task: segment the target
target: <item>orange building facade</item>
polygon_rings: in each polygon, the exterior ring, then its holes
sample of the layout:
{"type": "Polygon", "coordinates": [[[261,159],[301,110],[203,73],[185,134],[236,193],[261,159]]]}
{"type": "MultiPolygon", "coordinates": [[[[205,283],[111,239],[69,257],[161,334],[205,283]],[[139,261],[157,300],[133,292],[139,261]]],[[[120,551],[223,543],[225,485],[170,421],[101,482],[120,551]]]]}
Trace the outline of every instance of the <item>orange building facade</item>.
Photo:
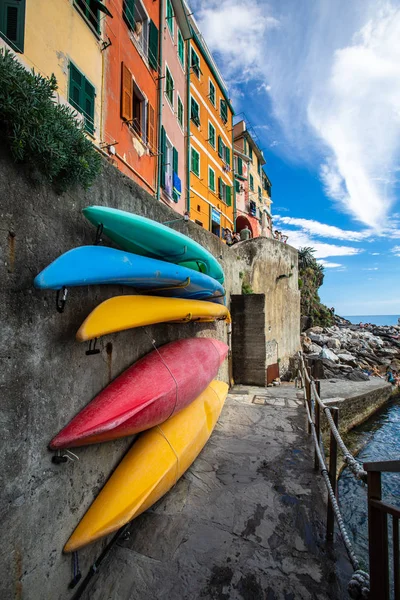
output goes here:
{"type": "Polygon", "coordinates": [[[122,171],[154,196],[156,190],[157,178],[158,128],[158,101],[160,6],[159,0],[113,0],[112,11],[113,18],[106,18],[105,34],[107,46],[103,49],[104,61],[104,122],[102,146],[114,159],[114,164],[122,171]]]}
{"type": "Polygon", "coordinates": [[[234,230],[234,212],[235,192],[233,186],[233,140],[232,136],[233,124],[233,111],[221,76],[194,21],[191,21],[193,35],[189,42],[188,54],[190,63],[189,109],[190,127],[190,135],[188,147],[189,168],[188,177],[188,196],[187,203],[191,220],[222,238],[225,227],[234,230]]]}

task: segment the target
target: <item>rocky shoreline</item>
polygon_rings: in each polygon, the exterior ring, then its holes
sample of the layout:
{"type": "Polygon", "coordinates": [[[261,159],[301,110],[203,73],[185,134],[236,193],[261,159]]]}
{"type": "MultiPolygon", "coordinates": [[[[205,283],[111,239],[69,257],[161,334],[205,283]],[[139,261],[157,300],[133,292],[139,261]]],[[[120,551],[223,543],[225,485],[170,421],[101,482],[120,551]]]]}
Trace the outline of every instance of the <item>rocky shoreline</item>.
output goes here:
{"type": "MultiPolygon", "coordinates": [[[[339,316],[335,316],[335,325],[328,327],[311,327],[301,334],[302,349],[312,370],[313,376],[317,379],[347,379],[353,381],[367,381],[372,376],[385,378],[386,368],[390,367],[393,371],[400,372],[400,326],[355,325],[339,316]]],[[[399,389],[394,387],[394,391],[399,389]]]]}

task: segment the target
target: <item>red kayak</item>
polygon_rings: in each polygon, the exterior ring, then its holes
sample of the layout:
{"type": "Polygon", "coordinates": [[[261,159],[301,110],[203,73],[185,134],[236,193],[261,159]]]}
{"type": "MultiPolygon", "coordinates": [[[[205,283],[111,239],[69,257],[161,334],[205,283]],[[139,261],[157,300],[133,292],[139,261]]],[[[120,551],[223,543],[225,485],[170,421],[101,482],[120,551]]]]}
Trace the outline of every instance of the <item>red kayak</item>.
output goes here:
{"type": "Polygon", "coordinates": [[[226,357],[229,348],[225,343],[209,338],[190,338],[172,342],[153,351],[130,367],[118,377],[101,392],[51,441],[49,446],[53,449],[79,446],[108,441],[140,432],[162,423],[171,416],[184,408],[200,395],[217,375],[220,366],[226,357]]]}

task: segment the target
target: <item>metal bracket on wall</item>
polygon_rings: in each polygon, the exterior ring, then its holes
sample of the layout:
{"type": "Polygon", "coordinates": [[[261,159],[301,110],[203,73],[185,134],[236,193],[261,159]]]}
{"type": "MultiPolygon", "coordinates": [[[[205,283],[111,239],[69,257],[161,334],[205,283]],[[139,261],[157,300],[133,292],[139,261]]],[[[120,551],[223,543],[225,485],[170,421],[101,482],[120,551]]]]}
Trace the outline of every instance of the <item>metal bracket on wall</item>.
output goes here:
{"type": "Polygon", "coordinates": [[[86,352],[85,354],[88,356],[98,354],[100,353],[100,349],[96,348],[97,340],[97,338],[94,338],[94,340],[90,340],[89,343],[89,348],[86,352]]]}
{"type": "Polygon", "coordinates": [[[99,245],[102,241],[102,237],[104,227],[103,223],[99,223],[99,224],[97,228],[96,235],[94,243],[94,245],[99,245]]]}
{"type": "Polygon", "coordinates": [[[56,301],[56,308],[59,313],[63,313],[65,308],[67,298],[68,290],[64,285],[60,290],[57,290],[56,301]]]}

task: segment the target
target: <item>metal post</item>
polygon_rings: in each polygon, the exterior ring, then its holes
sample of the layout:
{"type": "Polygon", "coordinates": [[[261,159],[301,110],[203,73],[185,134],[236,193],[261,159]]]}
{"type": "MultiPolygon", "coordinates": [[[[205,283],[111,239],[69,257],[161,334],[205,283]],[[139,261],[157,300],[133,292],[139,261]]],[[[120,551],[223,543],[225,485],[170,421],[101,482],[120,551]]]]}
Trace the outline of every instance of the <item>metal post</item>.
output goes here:
{"type": "MultiPolygon", "coordinates": [[[[337,485],[337,442],[331,430],[330,437],[330,445],[329,468],[329,477],[333,491],[336,497],[337,485]]],[[[327,540],[332,541],[334,536],[334,512],[330,501],[328,498],[327,517],[327,535],[326,533],[327,540]]],[[[330,407],[331,411],[336,428],[338,429],[339,417],[339,411],[337,407],[330,407]]]]}
{"type": "Polygon", "coordinates": [[[369,547],[370,579],[370,600],[389,600],[390,596],[389,591],[388,538],[387,515],[377,507],[372,505],[371,500],[381,500],[381,471],[368,471],[368,476],[367,480],[368,488],[368,525],[369,547]]]}
{"type": "MultiPolygon", "coordinates": [[[[316,434],[318,442],[318,446],[320,446],[320,406],[316,397],[315,399],[315,422],[316,434]]],[[[315,449],[314,466],[315,471],[319,471],[319,461],[317,451],[315,449]]],[[[320,381],[315,381],[316,391],[320,398],[320,381]]]]}

